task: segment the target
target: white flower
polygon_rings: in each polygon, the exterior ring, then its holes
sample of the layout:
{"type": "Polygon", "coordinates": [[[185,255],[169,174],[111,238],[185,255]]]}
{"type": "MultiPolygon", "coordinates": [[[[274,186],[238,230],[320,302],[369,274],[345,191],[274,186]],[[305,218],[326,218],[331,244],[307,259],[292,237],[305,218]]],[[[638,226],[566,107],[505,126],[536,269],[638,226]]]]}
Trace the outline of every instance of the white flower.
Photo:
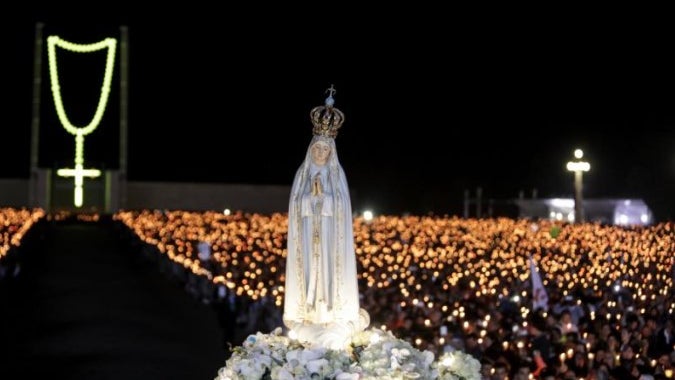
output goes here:
{"type": "Polygon", "coordinates": [[[436,363],[432,352],[416,350],[410,343],[395,337],[389,332],[373,329],[355,334],[352,338],[350,351],[312,347],[281,335],[281,328],[269,334],[250,335],[241,347],[236,347],[224,367],[219,370],[217,380],[260,380],[264,377],[281,380],[302,380],[314,377],[333,380],[403,380],[407,379],[450,380],[458,379],[469,380],[480,380],[480,363],[471,356],[459,351],[446,354],[436,363]]]}
{"type": "Polygon", "coordinates": [[[306,364],[307,362],[315,360],[320,358],[325,354],[325,350],[315,349],[317,350],[302,350],[299,355],[298,359],[302,364],[306,364]]]}
{"type": "Polygon", "coordinates": [[[337,375],[335,379],[338,380],[359,380],[359,376],[358,374],[346,373],[341,373],[337,375]]]}
{"type": "Polygon", "coordinates": [[[236,372],[240,374],[249,379],[260,378],[264,375],[264,367],[261,366],[253,360],[246,359],[241,361],[236,367],[236,372]]]}
{"type": "Polygon", "coordinates": [[[287,368],[283,367],[276,367],[272,370],[271,375],[272,379],[284,380],[294,380],[294,378],[292,374],[287,368]]]}
{"type": "Polygon", "coordinates": [[[440,359],[437,366],[442,379],[461,378],[467,380],[480,380],[480,362],[471,356],[461,351],[455,351],[444,354],[440,359]]]}
{"type": "Polygon", "coordinates": [[[329,363],[326,359],[322,358],[320,359],[312,360],[306,363],[306,368],[310,374],[319,374],[322,378],[326,376],[330,368],[329,363]]]}

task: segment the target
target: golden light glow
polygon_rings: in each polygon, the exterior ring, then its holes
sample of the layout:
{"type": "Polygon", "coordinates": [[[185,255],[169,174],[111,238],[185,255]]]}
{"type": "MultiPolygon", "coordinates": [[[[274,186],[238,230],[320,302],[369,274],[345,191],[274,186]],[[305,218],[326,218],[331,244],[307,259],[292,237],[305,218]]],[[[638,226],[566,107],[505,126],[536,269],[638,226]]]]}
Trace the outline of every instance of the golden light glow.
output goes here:
{"type": "MultiPolygon", "coordinates": [[[[634,293],[642,295],[631,302],[637,311],[652,310],[655,302],[664,303],[669,313],[674,303],[658,292],[673,287],[670,271],[675,244],[672,222],[637,228],[627,228],[588,223],[574,224],[545,220],[536,222],[538,229],[531,228],[532,221],[501,218],[480,220],[449,217],[379,216],[368,222],[357,216],[354,221],[354,236],[360,287],[366,307],[373,307],[386,292],[386,305],[379,305],[381,318],[370,321],[375,326],[385,325],[398,334],[403,330],[386,319],[400,314],[401,320],[409,319],[415,327],[402,333],[411,343],[420,338],[420,347],[435,346],[440,350],[441,325],[448,324],[448,334],[474,334],[478,337],[502,323],[496,314],[475,315],[476,302],[494,310],[514,296],[519,297],[514,324],[519,332],[530,314],[532,292],[524,290],[521,275],[527,271],[527,259],[529,254],[538,262],[542,280],[548,280],[548,288],[560,298],[586,290],[599,299],[607,298],[607,304],[590,314],[590,319],[617,326],[616,315],[622,312],[611,287],[618,281],[634,293]],[[561,229],[558,237],[552,240],[549,232],[553,226],[561,229]],[[417,328],[426,334],[412,334],[417,328]],[[498,289],[495,293],[482,291],[486,289],[498,289]]],[[[287,214],[248,214],[233,211],[229,216],[220,211],[200,213],[181,211],[124,211],[113,216],[130,228],[144,241],[196,274],[227,282],[237,294],[255,299],[273,295],[278,306],[283,304],[287,224],[287,214]],[[195,250],[199,241],[213,242],[213,273],[198,265],[195,250]]],[[[507,338],[500,337],[498,348],[509,338],[511,350],[522,339],[509,330],[507,338]]],[[[548,317],[559,318],[549,312],[548,317]]]]}
{"type": "Polygon", "coordinates": [[[45,217],[45,210],[38,208],[32,209],[0,208],[0,263],[13,247],[19,247],[23,238],[26,233],[36,222],[45,217]]]}

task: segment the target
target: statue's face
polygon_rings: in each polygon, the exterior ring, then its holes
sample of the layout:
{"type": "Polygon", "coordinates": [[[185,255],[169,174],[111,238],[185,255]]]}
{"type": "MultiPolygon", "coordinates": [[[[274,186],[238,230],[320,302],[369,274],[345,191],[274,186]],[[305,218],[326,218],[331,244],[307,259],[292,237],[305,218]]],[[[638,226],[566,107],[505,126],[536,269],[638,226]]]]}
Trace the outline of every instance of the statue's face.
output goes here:
{"type": "Polygon", "coordinates": [[[311,154],[312,160],[316,165],[323,166],[327,161],[329,157],[331,150],[330,146],[326,142],[318,141],[312,145],[311,150],[311,154]]]}

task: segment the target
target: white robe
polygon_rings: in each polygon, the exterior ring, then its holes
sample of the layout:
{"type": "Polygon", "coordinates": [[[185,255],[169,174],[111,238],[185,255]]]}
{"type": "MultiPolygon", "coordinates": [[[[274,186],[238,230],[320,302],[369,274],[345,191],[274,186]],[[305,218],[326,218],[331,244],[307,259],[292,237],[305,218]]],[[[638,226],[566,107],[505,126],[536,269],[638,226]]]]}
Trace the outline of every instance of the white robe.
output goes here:
{"type": "Polygon", "coordinates": [[[360,311],[356,264],[353,237],[353,224],[350,199],[346,178],[338,160],[334,139],[326,137],[315,136],[310,144],[305,160],[296,173],[293,183],[289,204],[289,209],[284,310],[284,322],[289,329],[296,329],[301,325],[327,326],[336,323],[350,328],[355,331],[365,328],[367,313],[360,311]],[[311,147],[318,140],[322,140],[332,148],[326,165],[318,166],[313,163],[311,157],[311,147]],[[320,175],[322,195],[312,195],[312,181],[316,175],[320,175]]]}

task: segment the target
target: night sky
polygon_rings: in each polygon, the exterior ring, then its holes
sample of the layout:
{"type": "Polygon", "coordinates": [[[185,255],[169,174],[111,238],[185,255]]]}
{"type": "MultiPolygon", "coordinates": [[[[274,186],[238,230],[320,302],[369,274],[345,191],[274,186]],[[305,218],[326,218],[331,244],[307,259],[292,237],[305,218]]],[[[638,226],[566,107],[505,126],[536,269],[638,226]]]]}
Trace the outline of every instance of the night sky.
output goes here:
{"type": "MultiPolygon", "coordinates": [[[[644,198],[659,220],[675,219],[675,66],[672,51],[675,40],[660,30],[570,22],[528,24],[480,20],[468,24],[415,21],[400,17],[376,19],[366,17],[354,23],[335,21],[328,26],[317,16],[298,25],[288,19],[178,10],[158,15],[108,15],[102,21],[86,22],[54,12],[40,11],[1,23],[0,30],[6,42],[1,63],[4,98],[2,132],[4,164],[0,165],[0,177],[27,177],[29,164],[34,30],[36,21],[45,22],[45,35],[57,34],[72,42],[88,43],[119,34],[120,24],[129,27],[129,180],[275,184],[290,185],[311,138],[310,108],[323,103],[326,88],[334,84],[336,105],[347,117],[335,143],[354,195],[359,201],[385,213],[462,213],[462,192],[482,187],[484,196],[499,201],[517,197],[521,190],[529,197],[535,188],[539,197],[573,197],[573,175],[564,169],[575,148],[582,148],[593,169],[584,178],[586,198],[644,198]]],[[[68,113],[75,122],[91,118],[103,70],[103,55],[81,61],[63,54],[62,86],[68,113]]],[[[47,167],[72,160],[73,141],[60,126],[54,114],[44,54],[42,105],[41,165],[47,167]]],[[[85,140],[94,147],[85,151],[86,160],[110,168],[117,166],[119,89],[117,68],[109,107],[100,128],[85,140]]]]}

